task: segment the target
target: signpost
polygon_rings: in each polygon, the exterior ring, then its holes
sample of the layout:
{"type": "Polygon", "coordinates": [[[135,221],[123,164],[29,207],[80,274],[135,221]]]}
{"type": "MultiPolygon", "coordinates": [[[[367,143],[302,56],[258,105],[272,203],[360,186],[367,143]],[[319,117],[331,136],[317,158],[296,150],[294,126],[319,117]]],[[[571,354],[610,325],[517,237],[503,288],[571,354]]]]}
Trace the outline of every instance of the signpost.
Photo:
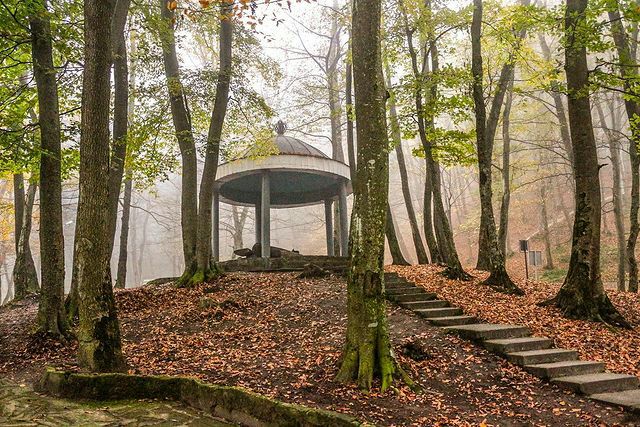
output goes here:
{"type": "Polygon", "coordinates": [[[538,278],[538,267],[543,264],[542,263],[542,252],[533,250],[528,252],[529,263],[536,268],[534,270],[535,272],[535,280],[539,279],[538,278]]]}
{"type": "Polygon", "coordinates": [[[525,265],[526,277],[527,281],[529,279],[528,264],[528,259],[527,254],[529,250],[529,244],[528,240],[521,240],[519,241],[520,251],[524,253],[525,265]]]}

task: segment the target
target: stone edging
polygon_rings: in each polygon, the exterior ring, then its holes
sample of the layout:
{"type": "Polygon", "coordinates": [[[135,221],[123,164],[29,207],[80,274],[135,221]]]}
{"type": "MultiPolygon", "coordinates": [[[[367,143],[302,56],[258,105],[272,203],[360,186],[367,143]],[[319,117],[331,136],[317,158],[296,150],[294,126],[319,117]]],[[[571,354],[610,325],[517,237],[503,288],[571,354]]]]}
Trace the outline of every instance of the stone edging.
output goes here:
{"type": "Polygon", "coordinates": [[[73,373],[58,371],[48,368],[35,388],[39,391],[65,398],[101,400],[145,399],[163,399],[174,400],[232,422],[251,427],[276,426],[328,426],[332,427],[353,426],[368,426],[351,416],[331,411],[284,403],[238,387],[222,386],[203,382],[195,379],[184,377],[152,376],[130,375],[118,373],[95,374],[73,373]]]}

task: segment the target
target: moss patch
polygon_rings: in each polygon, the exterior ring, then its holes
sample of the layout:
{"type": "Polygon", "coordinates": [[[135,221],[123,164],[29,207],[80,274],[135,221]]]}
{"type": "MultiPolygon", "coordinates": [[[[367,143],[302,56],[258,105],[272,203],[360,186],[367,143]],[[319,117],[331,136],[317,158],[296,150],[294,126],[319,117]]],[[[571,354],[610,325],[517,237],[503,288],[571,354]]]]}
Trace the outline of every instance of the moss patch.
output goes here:
{"type": "Polygon", "coordinates": [[[51,369],[47,369],[38,384],[39,390],[61,397],[80,399],[107,400],[156,399],[167,399],[181,402],[227,420],[250,426],[359,426],[364,424],[352,417],[330,411],[284,403],[241,388],[215,385],[184,377],[150,376],[130,375],[117,373],[101,374],[86,374],[62,372],[51,369]]]}

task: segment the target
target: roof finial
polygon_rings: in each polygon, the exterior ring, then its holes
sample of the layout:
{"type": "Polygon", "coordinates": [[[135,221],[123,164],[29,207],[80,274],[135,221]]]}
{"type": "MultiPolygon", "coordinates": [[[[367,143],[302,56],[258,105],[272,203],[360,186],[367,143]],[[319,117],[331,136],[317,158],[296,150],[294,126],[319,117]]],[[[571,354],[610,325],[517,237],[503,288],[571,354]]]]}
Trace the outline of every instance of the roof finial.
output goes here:
{"type": "Polygon", "coordinates": [[[278,120],[274,127],[278,135],[282,135],[286,132],[287,128],[287,125],[282,120],[278,120]]]}

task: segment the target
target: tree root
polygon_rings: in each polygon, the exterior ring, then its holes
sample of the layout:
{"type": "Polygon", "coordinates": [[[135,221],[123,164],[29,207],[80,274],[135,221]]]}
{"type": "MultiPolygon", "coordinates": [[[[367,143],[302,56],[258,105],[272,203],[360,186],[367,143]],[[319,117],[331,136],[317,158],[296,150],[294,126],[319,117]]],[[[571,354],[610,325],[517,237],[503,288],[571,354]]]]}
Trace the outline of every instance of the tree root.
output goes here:
{"type": "Polygon", "coordinates": [[[623,317],[611,302],[606,294],[594,301],[586,301],[579,297],[575,297],[575,292],[561,288],[558,294],[552,298],[536,304],[541,307],[556,307],[562,311],[563,316],[571,319],[584,320],[602,323],[608,326],[615,327],[620,327],[626,329],[633,329],[632,325],[623,317]]]}
{"type": "Polygon", "coordinates": [[[444,277],[451,280],[455,280],[468,281],[474,277],[462,269],[456,267],[446,266],[444,270],[440,274],[444,277]]]}
{"type": "Polygon", "coordinates": [[[491,272],[488,278],[481,283],[484,285],[486,285],[498,292],[505,293],[503,294],[522,296],[526,293],[514,283],[503,268],[499,268],[491,272]]]}

